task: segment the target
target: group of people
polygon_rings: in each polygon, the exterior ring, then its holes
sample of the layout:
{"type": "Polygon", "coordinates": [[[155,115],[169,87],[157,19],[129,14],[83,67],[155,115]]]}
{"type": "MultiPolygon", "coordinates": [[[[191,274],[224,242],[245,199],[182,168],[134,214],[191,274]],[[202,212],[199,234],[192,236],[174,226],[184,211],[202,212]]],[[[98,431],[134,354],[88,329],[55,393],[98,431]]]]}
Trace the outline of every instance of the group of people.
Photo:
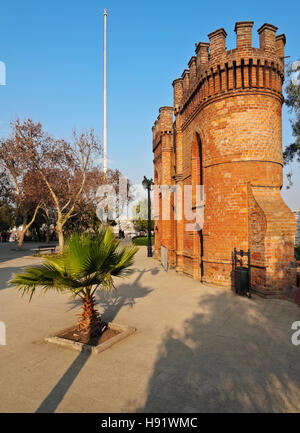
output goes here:
{"type": "Polygon", "coordinates": [[[119,239],[124,239],[125,238],[125,234],[123,229],[122,231],[120,228],[119,232],[119,236],[118,234],[119,239]]]}
{"type": "Polygon", "coordinates": [[[1,242],[8,242],[10,237],[10,233],[6,231],[2,231],[0,235],[1,242]]]}

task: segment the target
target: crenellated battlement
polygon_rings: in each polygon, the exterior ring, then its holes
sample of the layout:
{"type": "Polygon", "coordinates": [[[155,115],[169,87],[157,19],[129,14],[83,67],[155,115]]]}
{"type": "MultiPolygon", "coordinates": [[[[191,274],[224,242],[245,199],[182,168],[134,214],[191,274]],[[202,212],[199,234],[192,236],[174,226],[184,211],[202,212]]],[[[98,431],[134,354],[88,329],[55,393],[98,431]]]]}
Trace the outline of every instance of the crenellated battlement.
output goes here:
{"type": "Polygon", "coordinates": [[[159,115],[152,128],[153,142],[153,149],[157,145],[160,139],[161,135],[162,134],[166,133],[167,134],[172,133],[173,125],[173,107],[163,106],[165,107],[160,107],[159,111],[159,115]]]}
{"type": "Polygon", "coordinates": [[[208,35],[209,43],[203,42],[198,43],[195,50],[196,56],[192,57],[188,63],[189,68],[185,69],[181,77],[173,81],[174,95],[174,108],[175,114],[179,113],[183,114],[183,120],[187,119],[199,104],[209,99],[222,95],[227,92],[240,91],[246,89],[259,89],[272,92],[282,99],[282,84],[284,80],[284,54],[285,38],[284,34],[276,36],[277,27],[266,23],[258,29],[260,47],[256,48],[252,46],[252,33],[253,21],[236,22],[235,28],[236,36],[236,49],[226,50],[226,42],[227,32],[222,28],[218,29],[208,35]]]}

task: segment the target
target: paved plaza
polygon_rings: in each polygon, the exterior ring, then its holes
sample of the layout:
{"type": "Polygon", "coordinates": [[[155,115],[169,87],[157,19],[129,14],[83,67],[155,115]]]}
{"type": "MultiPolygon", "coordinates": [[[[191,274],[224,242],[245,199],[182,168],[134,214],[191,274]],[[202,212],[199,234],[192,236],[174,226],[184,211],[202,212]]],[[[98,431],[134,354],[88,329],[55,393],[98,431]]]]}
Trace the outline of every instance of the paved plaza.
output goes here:
{"type": "Polygon", "coordinates": [[[104,319],[137,328],[137,332],[104,352],[93,355],[44,342],[44,338],[74,324],[80,307],[79,302],[71,300],[67,295],[58,295],[53,291],[44,296],[36,295],[30,303],[13,288],[9,288],[7,283],[13,272],[20,272],[24,266],[39,263],[40,259],[31,255],[34,244],[25,244],[26,251],[12,251],[9,243],[0,246],[0,321],[6,322],[7,346],[0,346],[0,412],[300,412],[300,347],[291,344],[291,323],[300,319],[300,307],[288,301],[242,298],[225,289],[207,286],[189,278],[177,275],[174,271],[165,272],[156,260],[146,257],[146,247],[141,247],[136,257],[132,275],[126,279],[116,279],[117,291],[110,295],[98,293],[99,307],[104,319]]]}

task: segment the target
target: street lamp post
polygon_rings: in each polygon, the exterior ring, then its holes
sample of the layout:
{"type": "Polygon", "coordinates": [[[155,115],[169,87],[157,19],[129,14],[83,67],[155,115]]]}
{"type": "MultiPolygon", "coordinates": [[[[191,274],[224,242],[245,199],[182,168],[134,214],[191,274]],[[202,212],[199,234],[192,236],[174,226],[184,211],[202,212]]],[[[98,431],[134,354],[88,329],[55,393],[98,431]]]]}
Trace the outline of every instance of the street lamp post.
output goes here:
{"type": "Polygon", "coordinates": [[[144,178],[142,182],[143,187],[146,189],[147,189],[148,195],[148,251],[147,255],[148,257],[152,257],[152,253],[151,234],[151,200],[150,196],[151,186],[154,185],[153,180],[151,179],[147,179],[144,175],[144,178]]]}

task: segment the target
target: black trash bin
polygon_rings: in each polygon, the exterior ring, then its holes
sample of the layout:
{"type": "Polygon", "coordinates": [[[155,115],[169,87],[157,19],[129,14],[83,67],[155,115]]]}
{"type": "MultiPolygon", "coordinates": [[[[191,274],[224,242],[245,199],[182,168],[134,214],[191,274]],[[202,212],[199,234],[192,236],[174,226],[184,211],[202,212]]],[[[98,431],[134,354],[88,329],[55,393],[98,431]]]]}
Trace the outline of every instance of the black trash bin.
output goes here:
{"type": "Polygon", "coordinates": [[[245,267],[237,267],[235,270],[235,287],[236,293],[240,294],[241,295],[245,295],[250,292],[249,269],[245,267]]]}
{"type": "Polygon", "coordinates": [[[235,247],[234,252],[234,280],[235,290],[237,294],[244,295],[248,295],[251,299],[251,289],[250,256],[250,250],[246,252],[242,250],[237,251],[235,247]],[[246,256],[248,259],[248,267],[242,265],[242,261],[238,260],[237,257],[239,255],[242,257],[246,256]]]}

